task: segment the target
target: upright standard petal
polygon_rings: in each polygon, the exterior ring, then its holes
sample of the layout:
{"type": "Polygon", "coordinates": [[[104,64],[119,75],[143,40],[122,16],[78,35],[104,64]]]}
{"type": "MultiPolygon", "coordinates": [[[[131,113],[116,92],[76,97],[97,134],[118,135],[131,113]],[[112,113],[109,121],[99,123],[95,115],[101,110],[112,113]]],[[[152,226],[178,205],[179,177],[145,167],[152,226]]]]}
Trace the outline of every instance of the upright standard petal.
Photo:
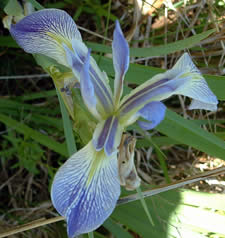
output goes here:
{"type": "Polygon", "coordinates": [[[65,52],[63,48],[63,43],[72,49],[71,41],[74,39],[81,40],[81,36],[78,30],[76,25],[73,20],[66,12],[62,10],[52,9],[45,9],[32,13],[31,15],[27,16],[20,21],[16,24],[11,26],[10,32],[13,37],[17,42],[26,52],[31,53],[38,53],[46,55],[56,60],[63,65],[68,66],[65,55],[65,52]]]}
{"type": "Polygon", "coordinates": [[[80,84],[81,94],[85,104],[89,110],[96,119],[100,120],[102,119],[99,113],[96,108],[97,102],[95,95],[94,87],[90,79],[89,71],[90,59],[90,51],[89,49],[88,54],[84,62],[83,67],[80,74],[80,84]]]}
{"type": "Polygon", "coordinates": [[[55,208],[62,216],[66,217],[68,234],[70,238],[74,237],[78,235],[92,231],[100,226],[108,217],[111,214],[115,207],[120,194],[120,183],[118,175],[117,155],[115,154],[110,157],[106,157],[103,151],[96,152],[91,142],[89,144],[69,158],[56,174],[52,185],[51,194],[52,201],[55,208]]]}
{"type": "Polygon", "coordinates": [[[113,50],[113,63],[115,72],[114,91],[114,96],[115,104],[117,105],[119,101],[123,91],[123,84],[124,76],[128,69],[129,65],[129,47],[127,42],[123,35],[122,31],[120,27],[119,21],[116,21],[116,26],[113,35],[112,52],[113,50]]]}
{"type": "Polygon", "coordinates": [[[165,116],[166,108],[164,104],[160,102],[154,101],[145,105],[138,113],[140,116],[141,117],[145,119],[146,121],[137,120],[139,121],[137,122],[141,128],[145,130],[149,130],[154,128],[163,120],[165,116]]]}
{"type": "Polygon", "coordinates": [[[154,77],[138,87],[134,90],[127,96],[123,99],[120,105],[120,115],[122,124],[127,122],[128,118],[134,117],[138,111],[151,101],[158,101],[163,100],[173,95],[178,94],[184,95],[194,99],[190,107],[190,109],[196,108],[210,110],[216,110],[218,101],[216,97],[209,88],[205,80],[199,71],[193,63],[191,59],[186,52],[178,61],[172,69],[167,71],[163,74],[159,74],[154,77]]]}
{"type": "MultiPolygon", "coordinates": [[[[108,82],[108,80],[105,74],[101,72],[94,59],[90,56],[89,59],[89,69],[90,79],[92,82],[93,86],[95,90],[96,98],[97,96],[99,104],[101,104],[103,109],[102,114],[108,113],[106,114],[112,113],[113,107],[112,93],[108,82]]],[[[78,40],[73,40],[72,43],[73,50],[69,49],[64,43],[64,48],[66,53],[67,59],[67,61],[69,65],[72,69],[74,74],[78,79],[81,77],[81,73],[82,69],[84,66],[86,58],[88,53],[88,49],[83,42],[82,42],[78,40]]]]}

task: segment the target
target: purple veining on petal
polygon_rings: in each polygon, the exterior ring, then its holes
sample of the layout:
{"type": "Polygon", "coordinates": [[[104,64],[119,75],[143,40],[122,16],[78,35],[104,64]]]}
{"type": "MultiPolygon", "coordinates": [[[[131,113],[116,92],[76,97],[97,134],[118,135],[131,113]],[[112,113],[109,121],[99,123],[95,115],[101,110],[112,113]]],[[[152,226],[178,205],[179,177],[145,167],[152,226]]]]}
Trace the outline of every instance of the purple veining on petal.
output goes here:
{"type": "Polygon", "coordinates": [[[114,152],[115,148],[115,136],[117,131],[118,125],[118,120],[115,116],[109,133],[107,140],[105,144],[105,151],[107,155],[108,156],[109,156],[114,152]]]}
{"type": "Polygon", "coordinates": [[[115,71],[118,71],[121,75],[125,74],[129,66],[129,47],[127,42],[124,36],[120,27],[119,21],[117,19],[115,29],[113,33],[113,41],[112,45],[113,51],[113,62],[115,67],[115,71]]]}
{"type": "MultiPolygon", "coordinates": [[[[106,90],[103,92],[106,92],[107,96],[109,97],[111,102],[112,102],[112,100],[107,89],[105,87],[103,83],[99,78],[97,74],[94,70],[90,63],[89,73],[90,71],[90,78],[92,83],[94,87],[95,93],[99,100],[103,106],[105,111],[108,113],[112,112],[111,111],[110,108],[111,108],[108,102],[106,97],[102,92],[102,90],[106,90]],[[101,89],[99,85],[100,85],[104,88],[101,89]],[[96,83],[96,80],[101,83],[96,83]]],[[[67,59],[69,63],[73,69],[75,76],[80,77],[80,72],[83,66],[83,64],[85,61],[85,54],[84,56],[82,51],[76,50],[75,54],[73,51],[72,51],[66,46],[64,46],[65,52],[66,50],[67,59]]]]}
{"type": "Polygon", "coordinates": [[[74,237],[82,233],[86,233],[98,228],[104,221],[112,212],[116,205],[116,203],[120,193],[120,186],[118,186],[118,169],[116,165],[117,161],[114,157],[110,163],[111,164],[109,168],[101,168],[101,174],[99,178],[93,179],[91,183],[87,188],[83,188],[81,192],[81,197],[75,207],[72,208],[70,214],[67,219],[68,228],[67,228],[68,234],[70,238],[74,237]],[[87,210],[87,212],[83,211],[87,210]]]}
{"type": "Polygon", "coordinates": [[[130,97],[122,104],[121,108],[123,107],[133,99],[136,97],[138,97],[142,94],[146,93],[147,91],[151,90],[156,87],[160,86],[160,85],[165,83],[169,81],[171,79],[164,78],[166,79],[162,79],[144,88],[136,93],[130,97]]]}
{"type": "Polygon", "coordinates": [[[97,151],[101,150],[103,148],[107,138],[110,128],[113,117],[112,116],[110,117],[106,120],[102,130],[98,138],[96,143],[95,148],[97,151]]]}
{"type": "MultiPolygon", "coordinates": [[[[76,70],[78,74],[79,74],[82,68],[83,64],[79,59],[76,54],[75,54],[70,50],[69,50],[72,63],[72,68],[76,70]]],[[[67,59],[69,55],[68,56],[68,52],[67,55],[67,59]]],[[[85,61],[85,56],[84,59],[85,61]]],[[[65,51],[67,52],[69,51],[65,51]]]]}
{"type": "Polygon", "coordinates": [[[113,54],[113,62],[115,74],[114,89],[114,96],[117,104],[120,98],[123,91],[123,84],[124,76],[128,69],[129,65],[129,47],[120,27],[119,21],[116,21],[116,25],[113,34],[112,50],[113,54]]]}
{"type": "Polygon", "coordinates": [[[91,74],[93,74],[94,77],[97,81],[102,89],[106,94],[111,103],[113,104],[112,98],[104,84],[101,79],[100,79],[95,71],[92,66],[90,66],[90,70],[91,74]]]}
{"type": "Polygon", "coordinates": [[[91,51],[89,50],[86,58],[83,65],[82,69],[80,73],[80,85],[81,93],[83,100],[90,112],[92,112],[98,119],[99,117],[99,115],[96,109],[96,105],[97,101],[95,96],[95,92],[93,84],[90,79],[89,66],[90,68],[90,53],[91,51]]]}
{"type": "Polygon", "coordinates": [[[103,106],[106,112],[109,113],[111,112],[111,108],[105,96],[102,92],[102,90],[93,78],[91,76],[91,80],[94,86],[95,92],[97,96],[99,99],[99,100],[103,106]]]}
{"type": "Polygon", "coordinates": [[[59,36],[63,39],[70,41],[73,39],[82,40],[79,32],[72,18],[66,12],[62,10],[52,9],[45,9],[32,13],[31,15],[27,16],[21,20],[16,24],[11,26],[10,32],[13,37],[17,42],[26,52],[31,53],[38,53],[46,55],[55,59],[61,63],[65,65],[65,59],[63,55],[63,50],[59,44],[60,44],[57,40],[52,38],[49,34],[50,33],[55,36],[59,36]]]}
{"type": "MultiPolygon", "coordinates": [[[[90,70],[92,82],[94,85],[96,93],[100,100],[104,105],[105,109],[107,108],[111,108],[109,107],[110,106],[105,104],[107,103],[108,105],[108,100],[104,97],[106,96],[101,92],[104,91],[111,104],[113,104],[113,102],[111,96],[108,91],[104,84],[97,74],[91,64],[90,66],[90,70]]],[[[78,56],[81,62],[84,62],[85,58],[85,55],[81,54],[84,52],[82,52],[77,49],[75,52],[78,56]]]]}
{"type": "Polygon", "coordinates": [[[115,155],[109,158],[102,153],[97,154],[90,141],[85,147],[71,156],[58,170],[54,178],[51,190],[51,198],[54,206],[60,214],[66,218],[68,235],[71,238],[81,234],[91,232],[97,228],[107,219],[114,209],[120,194],[120,185],[118,175],[118,169],[117,156],[115,155]],[[98,160],[98,164],[95,172],[89,184],[87,184],[90,174],[90,170],[94,160],[98,160]]]}
{"type": "MultiPolygon", "coordinates": [[[[65,177],[63,181],[63,178],[62,180],[63,174],[61,171],[65,170],[63,171],[71,170],[71,159],[68,159],[65,164],[62,165],[57,172],[53,182],[51,194],[53,203],[59,213],[63,216],[65,216],[68,208],[74,200],[76,196],[77,192],[77,191],[80,187],[84,187],[83,176],[81,176],[81,170],[82,172],[81,166],[79,171],[76,172],[78,173],[73,174],[76,184],[72,183],[69,179],[68,173],[63,176],[68,176],[67,180],[69,181],[65,182],[66,181],[65,177]],[[64,197],[64,191],[68,191],[70,192],[70,196],[65,199],[61,198],[64,197]],[[58,175],[62,178],[60,179],[56,179],[58,175]],[[57,185],[55,184],[53,183],[57,183],[57,185]],[[59,180],[56,182],[54,181],[59,180]],[[72,185],[72,190],[71,188],[72,185]]],[[[81,165],[85,167],[85,171],[88,171],[91,164],[86,164],[86,161],[81,165]]]]}
{"type": "Polygon", "coordinates": [[[151,92],[147,92],[144,94],[140,95],[140,96],[129,103],[128,104],[128,105],[123,108],[121,112],[121,116],[122,116],[130,111],[136,107],[140,106],[142,104],[144,105],[146,103],[153,97],[155,97],[161,94],[172,92],[174,91],[174,88],[170,87],[172,86],[165,85],[163,86],[157,87],[156,89],[149,91],[151,92]]]}

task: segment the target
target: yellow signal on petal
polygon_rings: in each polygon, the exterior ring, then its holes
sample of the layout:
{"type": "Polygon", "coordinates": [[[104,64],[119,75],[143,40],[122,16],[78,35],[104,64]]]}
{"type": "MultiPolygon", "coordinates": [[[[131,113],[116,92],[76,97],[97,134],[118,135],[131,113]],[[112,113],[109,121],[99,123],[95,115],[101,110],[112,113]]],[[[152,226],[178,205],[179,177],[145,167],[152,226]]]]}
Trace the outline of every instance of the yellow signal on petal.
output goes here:
{"type": "MultiPolygon", "coordinates": [[[[105,160],[108,159],[105,154],[104,151],[105,150],[100,150],[102,151],[95,151],[94,158],[92,161],[91,167],[89,173],[86,185],[88,187],[92,180],[94,176],[104,164],[105,160]]],[[[94,146],[93,149],[94,151],[94,146]]]]}
{"type": "Polygon", "coordinates": [[[63,48],[63,43],[66,44],[69,49],[73,50],[72,45],[70,40],[65,38],[61,35],[52,33],[53,32],[46,32],[46,34],[56,41],[56,42],[59,46],[59,47],[63,48]]]}

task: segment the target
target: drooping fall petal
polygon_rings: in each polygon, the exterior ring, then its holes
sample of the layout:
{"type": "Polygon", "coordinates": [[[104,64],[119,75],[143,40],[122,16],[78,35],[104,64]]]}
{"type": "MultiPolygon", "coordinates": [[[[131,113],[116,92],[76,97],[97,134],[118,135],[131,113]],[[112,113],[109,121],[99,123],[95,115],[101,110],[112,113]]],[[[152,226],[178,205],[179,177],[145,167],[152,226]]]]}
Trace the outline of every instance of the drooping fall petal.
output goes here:
{"type": "Polygon", "coordinates": [[[193,63],[191,59],[186,52],[178,61],[172,69],[167,71],[163,74],[159,74],[154,77],[138,87],[122,100],[120,108],[120,112],[121,120],[125,126],[129,118],[134,117],[139,110],[152,101],[160,101],[177,94],[187,96],[193,99],[190,109],[198,108],[202,109],[211,110],[216,110],[218,101],[216,97],[209,88],[205,80],[199,71],[193,63]]]}
{"type": "Polygon", "coordinates": [[[103,151],[97,152],[94,148],[91,141],[86,146],[68,159],[60,168],[56,174],[52,184],[51,195],[52,201],[54,206],[59,213],[66,218],[68,234],[70,238],[74,237],[78,235],[92,231],[100,226],[108,217],[112,212],[115,207],[120,194],[120,184],[118,174],[117,155],[114,153],[111,157],[107,157],[103,151]]]}
{"type": "Polygon", "coordinates": [[[10,33],[20,46],[22,48],[29,53],[38,53],[43,54],[50,57],[54,59],[63,65],[68,66],[64,49],[63,44],[67,45],[68,47],[72,49],[72,45],[71,43],[73,39],[81,41],[81,36],[78,30],[76,25],[73,20],[66,12],[62,10],[52,9],[45,9],[33,13],[30,15],[25,17],[20,21],[16,24],[11,26],[10,33]]]}

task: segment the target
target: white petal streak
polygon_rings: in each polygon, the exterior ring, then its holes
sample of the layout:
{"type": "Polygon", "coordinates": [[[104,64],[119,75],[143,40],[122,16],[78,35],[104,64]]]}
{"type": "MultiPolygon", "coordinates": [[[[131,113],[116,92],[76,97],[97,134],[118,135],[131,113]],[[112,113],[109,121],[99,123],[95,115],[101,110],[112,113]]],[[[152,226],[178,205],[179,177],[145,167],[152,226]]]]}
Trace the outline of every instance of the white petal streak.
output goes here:
{"type": "Polygon", "coordinates": [[[56,174],[53,182],[51,194],[53,205],[61,215],[66,217],[67,221],[69,237],[74,237],[80,234],[89,232],[99,227],[112,212],[115,207],[120,194],[120,187],[118,175],[117,159],[116,154],[110,157],[106,157],[103,151],[97,152],[94,149],[91,141],[84,148],[76,153],[60,168],[56,174]]]}

